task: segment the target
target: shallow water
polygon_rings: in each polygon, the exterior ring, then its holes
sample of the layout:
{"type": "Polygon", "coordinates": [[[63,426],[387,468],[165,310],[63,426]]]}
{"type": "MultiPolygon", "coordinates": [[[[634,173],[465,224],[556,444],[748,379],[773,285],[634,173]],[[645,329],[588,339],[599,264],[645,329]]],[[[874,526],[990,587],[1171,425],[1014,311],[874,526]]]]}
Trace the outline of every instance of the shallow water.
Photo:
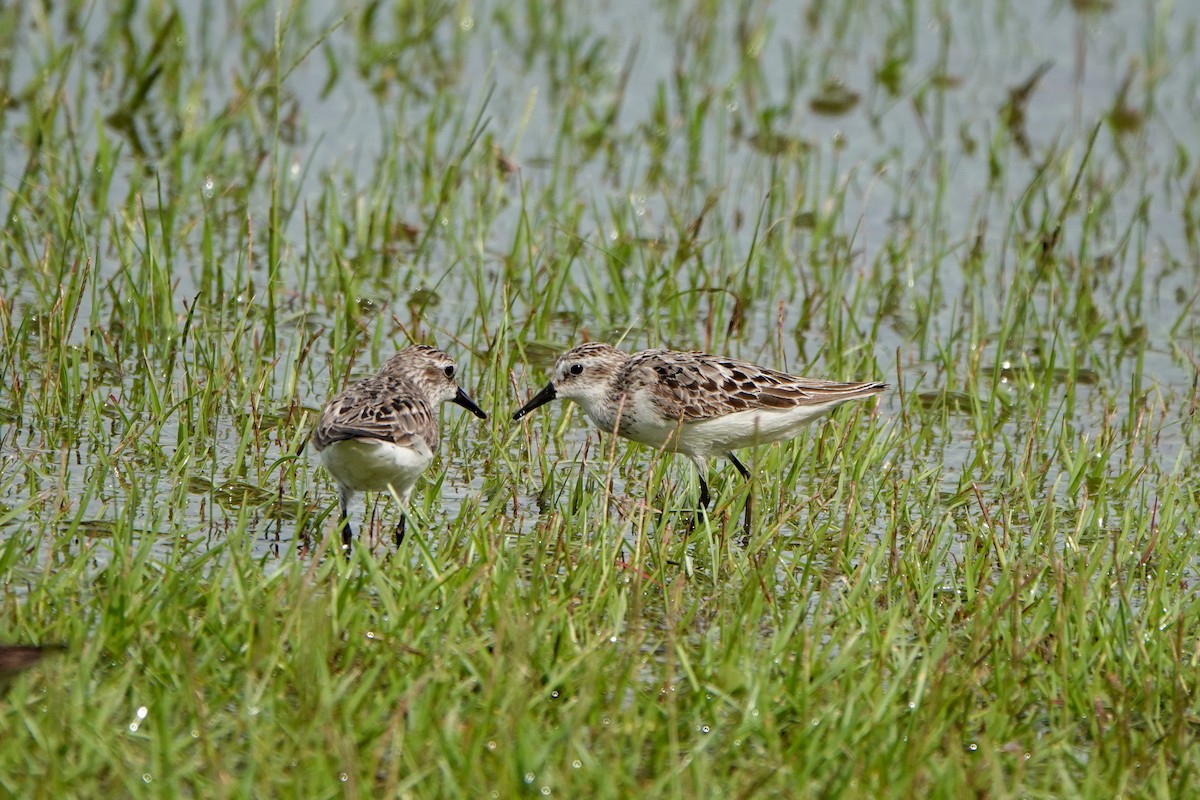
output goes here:
{"type": "MultiPolygon", "coordinates": [[[[803,326],[800,309],[817,286],[835,297],[874,275],[893,275],[899,298],[869,341],[877,376],[916,391],[955,387],[964,376],[943,374],[938,349],[957,347],[963,329],[998,330],[1017,275],[1036,268],[1030,253],[1013,251],[1011,229],[1036,231],[1039,216],[1058,214],[1094,129],[1100,123],[1089,162],[1106,181],[1079,186],[1058,247],[1077,263],[1105,335],[1083,335],[1064,287],[1041,283],[1029,298],[1047,324],[1023,344],[981,353],[981,365],[1034,363],[1073,355],[1099,379],[1074,385],[1073,410],[1060,422],[1084,436],[1100,434],[1104,418],[1127,416],[1132,400],[1124,388],[1138,377],[1161,429],[1149,458],[1168,471],[1186,458],[1185,401],[1195,379],[1197,257],[1188,227],[1196,212],[1194,145],[1200,102],[1199,6],[1179,5],[1032,3],[894,3],[866,15],[815,4],[764,2],[703,17],[680,4],[618,1],[526,18],[536,4],[482,3],[433,25],[414,45],[382,11],[370,35],[354,19],[337,26],[342,4],[312,2],[292,18],[285,47],[287,128],[285,185],[296,209],[316,210],[328,192],[369,202],[381,179],[402,220],[429,221],[431,204],[410,187],[408,166],[379,164],[398,138],[415,161],[424,136],[442,153],[464,146],[462,122],[480,115],[485,133],[517,171],[479,201],[494,215],[471,252],[441,239],[399,282],[363,283],[380,309],[401,309],[416,289],[434,287],[441,301],[424,312],[435,332],[475,332],[479,307],[501,310],[498,297],[483,300],[466,264],[490,270],[504,260],[522,224],[522,195],[547,198],[565,217],[532,222],[548,241],[559,228],[583,240],[582,255],[569,266],[575,291],[554,344],[567,347],[581,329],[593,335],[630,330],[626,346],[710,347],[786,368],[822,371],[830,333],[818,315],[803,326]],[[634,240],[629,270],[635,282],[677,244],[677,217],[695,216],[709,195],[715,198],[702,230],[721,241],[709,273],[730,280],[756,251],[765,229],[785,231],[777,283],[752,290],[741,331],[717,336],[706,318],[666,319],[648,291],[628,305],[604,298],[604,252],[634,240]],[[810,227],[827,219],[845,245],[836,253],[809,252],[810,227]],[[1040,73],[1020,105],[1022,139],[1003,132],[1014,89],[1040,73]],[[1124,348],[1104,344],[1137,326],[1142,343],[1124,348]],[[795,218],[760,219],[764,209],[800,210],[795,218]],[[368,58],[371,47],[391,48],[395,58],[368,58]],[[769,207],[771,193],[790,195],[769,207]]],[[[156,94],[127,128],[105,121],[122,90],[111,66],[90,56],[108,23],[99,9],[75,23],[60,5],[44,22],[30,12],[14,56],[8,91],[33,86],[53,43],[78,43],[80,56],[63,89],[78,150],[89,157],[105,136],[119,145],[118,167],[94,226],[79,212],[101,275],[123,263],[111,238],[131,182],[169,156],[171,125],[204,126],[246,98],[238,81],[261,78],[260,57],[280,21],[271,14],[245,19],[212,1],[180,8],[188,38],[165,45],[188,49],[190,66],[204,75],[203,91],[162,109],[156,94]]],[[[951,412],[937,448],[897,453],[908,473],[939,462],[946,490],[954,491],[975,455],[973,423],[951,412]]],[[[169,169],[167,190],[229,215],[231,227],[217,246],[228,263],[241,250],[239,201],[216,175],[169,169]]],[[[0,141],[6,220],[36,224],[16,200],[31,144],[21,139],[19,105],[7,111],[0,141]]],[[[146,495],[145,528],[219,531],[226,513],[201,492],[184,520],[159,519],[149,506],[172,491],[163,484],[146,495]]],[[[174,288],[180,310],[201,287],[201,226],[182,226],[174,288]]],[[[440,503],[449,519],[481,483],[451,463],[440,503]]],[[[29,285],[11,272],[0,283],[17,324],[38,305],[29,285]]],[[[300,378],[300,403],[318,408],[332,383],[316,360],[300,378]]],[[[109,494],[82,500],[85,518],[109,519],[127,500],[115,475],[109,494]]],[[[89,448],[107,444],[86,441],[64,467],[69,493],[82,494],[89,448]]],[[[1041,389],[1000,373],[991,388],[1021,408],[1023,394],[1041,389]]],[[[334,325],[327,309],[296,299],[305,315],[296,333],[334,325]]],[[[269,198],[263,181],[246,202],[250,222],[264,230],[269,198]]],[[[296,211],[283,227],[291,253],[305,248],[306,214],[296,211]]],[[[262,520],[260,552],[272,553],[274,534],[288,541],[288,524],[262,520]]],[[[212,444],[231,462],[241,431],[223,427],[212,444]]],[[[1019,413],[1003,424],[1004,443],[1028,436],[1028,421],[1019,413]]],[[[129,27],[135,45],[150,48],[150,18],[129,27]]],[[[900,414],[899,391],[883,398],[879,424],[900,414]]],[[[14,480],[0,499],[16,506],[32,489],[14,480]]],[[[518,295],[508,309],[516,320],[530,316],[530,300],[518,295]]],[[[310,453],[308,491],[327,488],[310,453]]],[[[865,299],[862,316],[874,318],[885,297],[865,299]]],[[[533,369],[517,380],[531,391],[545,376],[533,369]]],[[[168,422],[157,433],[166,448],[179,432],[168,422]]],[[[565,457],[589,434],[575,427],[565,457]]],[[[471,430],[449,411],[442,419],[460,432],[471,430]]],[[[690,465],[674,472],[688,492],[690,465]]],[[[557,406],[532,424],[559,419],[557,406]]],[[[461,224],[448,215],[432,225],[461,224]]]]}

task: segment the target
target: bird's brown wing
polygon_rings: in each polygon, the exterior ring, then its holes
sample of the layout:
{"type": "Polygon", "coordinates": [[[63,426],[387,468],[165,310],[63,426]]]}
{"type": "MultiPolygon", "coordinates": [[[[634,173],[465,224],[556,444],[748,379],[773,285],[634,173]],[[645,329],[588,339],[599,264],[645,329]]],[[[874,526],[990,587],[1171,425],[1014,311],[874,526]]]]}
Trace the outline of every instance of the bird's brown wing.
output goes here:
{"type": "Polygon", "coordinates": [[[313,432],[313,444],[319,450],[335,442],[356,439],[374,439],[403,446],[411,446],[421,440],[431,449],[436,449],[438,442],[438,428],[436,414],[426,401],[412,395],[386,392],[371,392],[355,391],[362,385],[354,387],[331,400],[324,408],[313,432]]]}
{"type": "Polygon", "coordinates": [[[743,411],[758,409],[781,409],[853,399],[881,392],[885,385],[871,382],[842,383],[791,375],[743,361],[701,353],[676,354],[669,351],[645,351],[632,357],[625,367],[627,373],[623,382],[631,391],[647,391],[652,403],[665,417],[690,422],[700,421],[743,411]]]}

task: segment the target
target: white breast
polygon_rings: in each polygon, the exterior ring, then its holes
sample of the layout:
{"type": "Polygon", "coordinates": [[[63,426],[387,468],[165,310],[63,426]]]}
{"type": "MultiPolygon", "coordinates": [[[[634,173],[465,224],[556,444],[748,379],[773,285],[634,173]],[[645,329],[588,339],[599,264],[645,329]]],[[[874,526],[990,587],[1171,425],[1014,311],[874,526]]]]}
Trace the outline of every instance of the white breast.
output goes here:
{"type": "Polygon", "coordinates": [[[324,465],[337,482],[356,491],[387,491],[392,488],[406,502],[419,476],[429,465],[433,458],[432,452],[422,440],[412,447],[403,447],[384,441],[363,439],[334,442],[322,450],[320,455],[324,465]]]}

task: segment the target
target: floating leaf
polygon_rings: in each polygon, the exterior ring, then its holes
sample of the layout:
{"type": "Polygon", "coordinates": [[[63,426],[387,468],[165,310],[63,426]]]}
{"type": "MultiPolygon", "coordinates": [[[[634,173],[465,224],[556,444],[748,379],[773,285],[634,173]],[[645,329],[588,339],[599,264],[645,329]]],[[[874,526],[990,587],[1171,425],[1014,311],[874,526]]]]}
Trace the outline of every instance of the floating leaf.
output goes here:
{"type": "Polygon", "coordinates": [[[827,116],[836,116],[844,114],[853,109],[860,101],[859,93],[852,91],[839,81],[832,81],[825,84],[818,93],[809,101],[810,108],[815,113],[827,116]]]}
{"type": "Polygon", "coordinates": [[[276,498],[275,493],[241,481],[232,481],[222,485],[212,493],[214,500],[223,508],[227,510],[236,510],[248,506],[265,506],[276,498]]]}
{"type": "Polygon", "coordinates": [[[97,538],[105,538],[113,536],[118,528],[117,523],[111,520],[99,519],[86,519],[80,521],[75,527],[75,531],[80,534],[90,537],[97,538]]]}
{"type": "Polygon", "coordinates": [[[408,298],[408,304],[411,309],[420,310],[427,308],[437,307],[441,302],[441,296],[433,290],[421,288],[414,291],[408,298]]]}
{"type": "Polygon", "coordinates": [[[977,402],[982,402],[982,398],[977,398],[967,393],[959,391],[926,391],[917,393],[917,401],[921,407],[927,410],[946,411],[952,413],[959,413],[968,414],[973,413],[977,402]]]}
{"type": "Polygon", "coordinates": [[[189,477],[187,484],[187,491],[192,494],[207,494],[212,491],[214,484],[208,479],[201,476],[193,475],[189,477]]]}
{"type": "Polygon", "coordinates": [[[294,497],[277,498],[266,506],[263,510],[264,519],[275,520],[295,521],[300,517],[305,505],[294,497]]]}
{"type": "Polygon", "coordinates": [[[763,154],[773,156],[801,154],[811,149],[811,145],[802,139],[768,131],[763,131],[749,136],[747,142],[755,149],[763,154]]]}

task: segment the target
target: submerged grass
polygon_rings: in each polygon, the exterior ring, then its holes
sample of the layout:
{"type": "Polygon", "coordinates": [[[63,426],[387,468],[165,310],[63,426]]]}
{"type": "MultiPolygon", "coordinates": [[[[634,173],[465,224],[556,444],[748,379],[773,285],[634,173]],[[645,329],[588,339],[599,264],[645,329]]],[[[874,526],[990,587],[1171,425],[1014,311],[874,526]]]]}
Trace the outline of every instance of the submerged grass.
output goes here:
{"type": "Polygon", "coordinates": [[[566,13],[556,4],[333,10],[319,3],[178,6],[169,2],[4,7],[0,126],[4,213],[0,302],[0,641],[66,646],[0,687],[0,794],[16,796],[871,796],[1186,796],[1197,789],[1200,503],[1197,485],[1196,165],[1172,113],[1191,96],[1196,28],[1106,6],[1030,9],[997,0],[979,11],[904,1],[875,16],[861,3],[811,7],[800,26],[775,5],[638,8],[641,38],[630,42],[618,10],[566,13]],[[689,462],[586,432],[577,410],[559,403],[516,425],[508,420],[560,351],[584,338],[716,350],[811,374],[892,382],[881,403],[843,409],[795,442],[744,453],[753,481],[714,466],[715,509],[686,534],[697,487],[689,462]],[[431,341],[459,356],[465,383],[490,420],[444,412],[442,453],[417,492],[406,545],[390,547],[391,503],[367,504],[363,541],[348,561],[336,555],[334,494],[304,444],[323,398],[409,341],[431,341]],[[1076,32],[1076,85],[1036,60],[1041,29],[1076,32]],[[1053,80],[1076,102],[1072,121],[1038,88],[1053,80]],[[1155,66],[1108,74],[1131,51],[1155,66]],[[1086,36],[1093,24],[1125,32],[1102,42],[1086,36]],[[754,525],[742,535],[742,507],[753,499],[754,525]]]}

